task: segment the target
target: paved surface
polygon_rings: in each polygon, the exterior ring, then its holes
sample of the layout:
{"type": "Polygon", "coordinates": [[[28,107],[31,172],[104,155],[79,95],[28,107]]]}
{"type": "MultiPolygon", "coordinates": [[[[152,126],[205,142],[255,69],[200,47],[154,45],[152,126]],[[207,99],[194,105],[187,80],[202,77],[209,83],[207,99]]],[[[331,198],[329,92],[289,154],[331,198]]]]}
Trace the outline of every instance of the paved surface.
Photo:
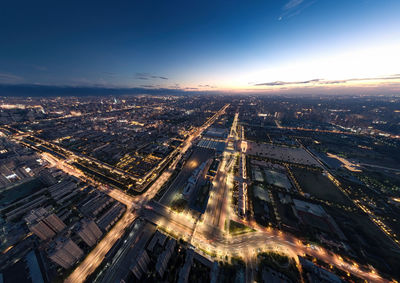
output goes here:
{"type": "Polygon", "coordinates": [[[103,260],[105,256],[115,243],[123,234],[126,228],[136,219],[138,215],[131,211],[135,208],[141,207],[145,205],[147,201],[154,197],[155,195],[162,186],[170,177],[178,162],[190,147],[192,144],[193,139],[197,137],[215,121],[219,116],[223,114],[225,110],[230,105],[228,104],[221,109],[202,126],[191,134],[184,143],[180,153],[174,160],[168,169],[161,174],[161,175],[146,192],[139,196],[134,198],[125,194],[121,191],[115,190],[110,190],[109,188],[103,187],[100,189],[104,190],[112,196],[128,205],[127,211],[117,223],[108,233],[78,266],[67,279],[66,282],[83,282],[89,275],[93,273],[103,260]]]}
{"type": "MultiPolygon", "coordinates": [[[[365,271],[360,269],[357,264],[345,262],[341,257],[320,247],[312,247],[305,245],[295,237],[277,230],[260,227],[254,222],[241,221],[257,231],[235,236],[227,236],[220,232],[221,223],[229,210],[224,203],[226,199],[226,190],[222,184],[216,192],[216,196],[210,204],[209,214],[200,223],[188,213],[175,213],[164,207],[148,202],[170,177],[176,165],[191,145],[192,140],[198,136],[219,117],[229,105],[226,105],[213,117],[201,127],[193,132],[184,143],[180,154],[143,195],[136,197],[127,195],[120,191],[101,185],[100,189],[127,206],[127,211],[120,220],[67,278],[66,282],[83,282],[89,275],[93,273],[103,260],[106,254],[138,216],[136,209],[140,209],[145,217],[169,232],[188,241],[197,248],[216,254],[217,258],[223,259],[225,255],[232,256],[241,256],[246,259],[246,277],[248,281],[253,280],[255,263],[254,259],[259,251],[279,251],[297,259],[297,255],[308,254],[371,282],[388,282],[373,271],[365,271]],[[200,225],[205,225],[208,229],[196,229],[200,225]],[[217,215],[211,213],[218,211],[217,215]]],[[[54,165],[67,172],[73,171],[69,165],[52,156],[54,165]]],[[[80,171],[71,172],[89,182],[93,180],[81,176],[80,171]]],[[[225,174],[221,172],[217,181],[224,183],[225,174]]]]}

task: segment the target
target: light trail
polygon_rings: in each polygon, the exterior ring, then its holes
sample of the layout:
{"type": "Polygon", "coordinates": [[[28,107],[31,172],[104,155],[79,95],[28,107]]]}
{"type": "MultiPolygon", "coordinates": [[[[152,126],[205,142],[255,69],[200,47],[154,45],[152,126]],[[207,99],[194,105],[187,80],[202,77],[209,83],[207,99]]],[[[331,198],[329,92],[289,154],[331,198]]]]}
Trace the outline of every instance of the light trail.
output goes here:
{"type": "MultiPolygon", "coordinates": [[[[228,237],[221,235],[210,238],[207,229],[196,229],[193,218],[175,213],[171,213],[168,218],[160,218],[158,225],[176,236],[191,240],[192,244],[197,248],[218,255],[223,259],[223,255],[233,256],[245,254],[243,249],[247,249],[248,258],[252,260],[257,255],[258,251],[278,251],[286,254],[298,261],[297,256],[308,254],[345,271],[371,282],[390,282],[381,277],[375,270],[367,271],[361,270],[356,262],[349,263],[345,262],[338,256],[319,247],[314,249],[302,244],[300,240],[293,236],[271,228],[264,228],[251,221],[242,221],[257,231],[250,233],[228,237]]],[[[134,197],[128,195],[121,191],[104,186],[98,186],[99,189],[127,206],[127,211],[99,243],[67,278],[66,282],[84,282],[88,276],[94,272],[101,263],[107,253],[119,238],[124,234],[125,230],[138,216],[134,210],[136,208],[146,207],[147,203],[170,177],[177,164],[184,154],[190,147],[193,140],[197,137],[217,119],[229,106],[228,103],[202,126],[191,134],[186,140],[178,156],[144,194],[134,197]]],[[[226,205],[227,186],[225,181],[228,176],[229,168],[227,168],[221,176],[220,182],[224,183],[224,190],[220,189],[217,197],[209,196],[213,208],[210,212],[219,207],[219,217],[205,216],[204,221],[220,230],[221,219],[228,219],[230,212],[230,205],[226,205]]],[[[64,161],[60,162],[58,158],[50,154],[45,158],[51,163],[71,175],[78,176],[84,180],[97,186],[98,182],[84,176],[82,172],[71,166],[64,161]]]]}
{"type": "Polygon", "coordinates": [[[206,122],[202,127],[187,138],[179,156],[173,161],[168,170],[164,171],[161,175],[144,194],[136,197],[130,196],[119,190],[114,189],[110,189],[106,187],[100,187],[100,189],[108,193],[110,196],[127,205],[127,211],[124,215],[108,233],[71,274],[65,282],[71,283],[84,282],[87,277],[92,274],[101,263],[107,253],[115,243],[123,234],[126,228],[137,218],[137,214],[131,211],[135,207],[143,207],[147,202],[149,200],[155,196],[155,195],[162,186],[170,177],[177,164],[186,151],[190,148],[192,140],[198,136],[207,128],[225,111],[229,104],[227,104],[206,122]]]}

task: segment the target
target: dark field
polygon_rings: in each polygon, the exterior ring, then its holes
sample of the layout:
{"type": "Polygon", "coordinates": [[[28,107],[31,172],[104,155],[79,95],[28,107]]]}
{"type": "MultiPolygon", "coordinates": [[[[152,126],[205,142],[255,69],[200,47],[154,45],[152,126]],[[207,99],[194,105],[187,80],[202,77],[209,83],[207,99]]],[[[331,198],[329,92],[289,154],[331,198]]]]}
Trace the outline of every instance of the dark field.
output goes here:
{"type": "Polygon", "coordinates": [[[367,215],[359,213],[347,213],[337,208],[325,207],[327,211],[335,220],[347,238],[349,244],[359,257],[364,259],[365,263],[369,263],[385,273],[394,274],[399,278],[400,276],[400,270],[393,267],[399,266],[400,258],[400,253],[398,249],[390,239],[369,219],[367,215]]]}
{"type": "Polygon", "coordinates": [[[317,171],[313,171],[301,168],[293,167],[292,171],[295,177],[303,191],[318,199],[333,202],[339,204],[350,206],[353,205],[351,201],[325,176],[321,173],[317,171]]]}

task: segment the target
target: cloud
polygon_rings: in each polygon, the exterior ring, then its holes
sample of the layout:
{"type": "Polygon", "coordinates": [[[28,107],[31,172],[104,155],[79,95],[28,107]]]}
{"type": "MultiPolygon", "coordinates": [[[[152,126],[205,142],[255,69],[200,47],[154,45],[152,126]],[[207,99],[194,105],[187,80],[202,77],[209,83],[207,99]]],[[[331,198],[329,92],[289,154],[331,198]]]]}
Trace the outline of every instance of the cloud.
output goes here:
{"type": "Polygon", "coordinates": [[[179,83],[175,83],[175,84],[169,86],[166,88],[173,89],[182,89],[182,88],[179,83]]]}
{"type": "Polygon", "coordinates": [[[372,85],[367,87],[357,85],[341,86],[329,88],[319,84],[313,85],[312,87],[298,86],[284,86],[277,88],[242,89],[237,91],[227,90],[192,90],[183,88],[163,87],[157,87],[153,88],[145,87],[116,87],[72,86],[29,84],[5,84],[0,83],[0,96],[32,96],[43,97],[66,96],[92,96],[115,95],[140,95],[144,94],[153,95],[220,95],[245,94],[264,95],[302,95],[306,96],[311,95],[357,95],[364,94],[376,95],[377,93],[385,95],[397,95],[400,90],[400,83],[392,82],[380,85],[372,85]]]}
{"type": "Polygon", "coordinates": [[[198,87],[201,88],[215,88],[217,87],[212,85],[206,84],[199,84],[198,87]]]}
{"type": "Polygon", "coordinates": [[[400,79],[400,75],[399,74],[395,74],[393,75],[378,77],[360,78],[355,78],[340,80],[322,80],[321,83],[324,84],[335,84],[351,82],[358,81],[385,81],[398,80],[400,79]]]}
{"type": "Polygon", "coordinates": [[[109,87],[98,85],[100,86],[67,86],[47,85],[25,84],[5,84],[0,83],[0,96],[38,96],[42,97],[51,96],[91,96],[114,95],[139,95],[143,94],[158,95],[182,95],[195,94],[195,95],[207,93],[219,94],[219,91],[209,92],[199,91],[195,89],[185,89],[178,87],[170,86],[172,87],[157,87],[157,85],[144,85],[140,87],[109,87]]]}
{"type": "Polygon", "coordinates": [[[6,73],[0,73],[0,83],[14,83],[19,82],[23,80],[23,78],[15,75],[14,74],[6,73]]]}
{"type": "Polygon", "coordinates": [[[253,85],[255,86],[277,86],[292,85],[305,84],[316,83],[322,81],[319,79],[314,79],[305,81],[290,82],[278,81],[262,83],[257,83],[253,85]]]}
{"type": "Polygon", "coordinates": [[[285,4],[283,8],[285,10],[293,9],[295,8],[304,2],[304,0],[291,0],[285,4]]]}
{"type": "Polygon", "coordinates": [[[164,76],[153,75],[149,73],[141,72],[139,72],[135,74],[135,78],[141,80],[157,79],[168,80],[168,78],[164,76]]]}
{"type": "Polygon", "coordinates": [[[280,21],[284,19],[287,19],[300,14],[301,12],[316,2],[318,0],[290,0],[282,7],[282,11],[281,14],[278,19],[280,21]]]}
{"type": "Polygon", "coordinates": [[[379,77],[361,78],[355,78],[339,80],[333,80],[315,79],[303,81],[294,81],[292,82],[278,81],[259,83],[254,83],[251,85],[256,86],[278,86],[299,85],[328,85],[341,84],[350,82],[363,81],[384,81],[399,80],[400,78],[400,74],[397,74],[393,75],[379,77]]]}

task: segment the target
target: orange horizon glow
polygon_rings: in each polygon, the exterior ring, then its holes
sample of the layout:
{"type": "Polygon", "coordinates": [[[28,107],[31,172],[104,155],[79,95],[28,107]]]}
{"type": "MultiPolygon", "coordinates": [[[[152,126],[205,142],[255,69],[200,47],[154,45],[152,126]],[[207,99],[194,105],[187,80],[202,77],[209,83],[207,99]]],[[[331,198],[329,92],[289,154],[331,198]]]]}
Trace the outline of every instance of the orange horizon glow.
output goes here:
{"type": "Polygon", "coordinates": [[[400,57],[397,52],[400,48],[400,42],[395,41],[384,45],[378,45],[366,47],[361,47],[330,54],[314,54],[270,65],[262,58],[258,58],[256,62],[250,62],[246,64],[246,68],[233,68],[221,74],[217,73],[213,76],[213,81],[206,77],[197,79],[207,80],[207,84],[197,86],[197,81],[190,80],[183,83],[188,91],[192,90],[205,91],[214,91],[279,93],[287,91],[300,91],[304,92],[311,91],[333,91],[337,90],[344,91],[348,90],[363,91],[376,91],[380,88],[389,89],[395,92],[400,91],[400,57]]]}

